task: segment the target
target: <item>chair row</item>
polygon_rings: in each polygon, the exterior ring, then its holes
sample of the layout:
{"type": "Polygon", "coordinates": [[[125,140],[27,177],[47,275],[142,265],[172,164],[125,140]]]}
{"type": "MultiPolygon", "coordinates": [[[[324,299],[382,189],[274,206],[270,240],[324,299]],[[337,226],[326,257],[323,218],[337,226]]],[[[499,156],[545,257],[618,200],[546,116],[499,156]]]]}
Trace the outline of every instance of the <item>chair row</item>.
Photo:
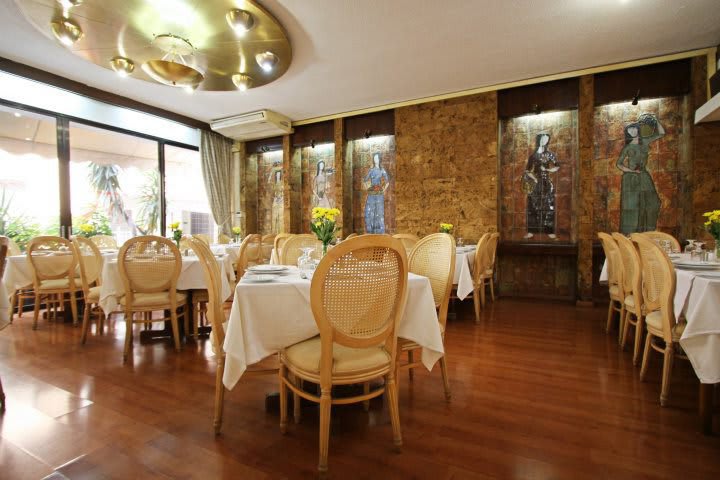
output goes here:
{"type": "Polygon", "coordinates": [[[609,332],[616,313],[618,314],[618,343],[624,349],[629,337],[630,327],[634,329],[633,365],[637,365],[641,359],[641,347],[645,336],[640,379],[645,381],[651,349],[660,352],[664,357],[660,403],[664,407],[669,397],[671,373],[675,357],[687,360],[679,345],[679,341],[685,327],[685,320],[676,318],[673,303],[675,294],[676,278],[674,267],[668,256],[658,243],[669,242],[674,250],[679,251],[680,245],[676,238],[662,232],[634,233],[629,238],[616,232],[611,234],[599,233],[607,261],[609,294],[610,298],[606,327],[609,332]]]}

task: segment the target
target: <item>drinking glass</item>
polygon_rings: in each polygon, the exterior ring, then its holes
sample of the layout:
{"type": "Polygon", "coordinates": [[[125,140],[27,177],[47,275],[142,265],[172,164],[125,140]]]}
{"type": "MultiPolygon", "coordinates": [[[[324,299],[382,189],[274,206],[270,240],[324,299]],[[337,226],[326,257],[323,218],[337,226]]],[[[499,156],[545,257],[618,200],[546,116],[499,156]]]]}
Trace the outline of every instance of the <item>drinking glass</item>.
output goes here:
{"type": "Polygon", "coordinates": [[[464,246],[464,239],[460,237],[458,237],[457,240],[457,246],[462,247],[464,246]]]}
{"type": "Polygon", "coordinates": [[[684,251],[686,253],[692,253],[695,249],[694,244],[695,240],[693,239],[687,239],[688,244],[685,246],[684,251]]]}
{"type": "Polygon", "coordinates": [[[300,249],[303,253],[298,259],[298,267],[301,273],[311,272],[315,270],[316,265],[314,261],[311,256],[311,254],[315,249],[312,247],[304,247],[300,249]]]}

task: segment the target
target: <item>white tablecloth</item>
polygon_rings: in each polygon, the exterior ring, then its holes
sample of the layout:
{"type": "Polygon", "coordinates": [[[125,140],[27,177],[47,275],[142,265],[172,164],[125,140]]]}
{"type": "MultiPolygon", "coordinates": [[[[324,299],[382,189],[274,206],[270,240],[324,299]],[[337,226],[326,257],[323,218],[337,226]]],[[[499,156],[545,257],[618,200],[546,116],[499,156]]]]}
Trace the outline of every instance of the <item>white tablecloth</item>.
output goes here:
{"type": "Polygon", "coordinates": [[[464,300],[469,294],[473,292],[473,286],[472,271],[475,255],[475,247],[459,247],[456,253],[456,262],[454,274],[454,279],[453,283],[457,286],[457,296],[460,300],[464,300]]]}
{"type": "MultiPolygon", "coordinates": [[[[107,316],[116,309],[120,298],[124,295],[124,287],[119,272],[117,260],[106,262],[103,270],[100,294],[100,306],[107,316]]],[[[203,269],[197,257],[182,257],[182,269],[177,284],[177,290],[207,289],[205,281],[203,269]]],[[[225,256],[216,259],[221,270],[222,292],[221,290],[223,300],[229,298],[232,292],[228,279],[225,266],[225,256]]]]}
{"type": "MultiPolygon", "coordinates": [[[[20,255],[7,257],[6,269],[3,278],[6,288],[10,294],[21,288],[25,287],[33,284],[33,278],[31,266],[27,259],[27,255],[20,255]]],[[[111,259],[117,258],[117,252],[103,252],[102,255],[104,260],[111,259]]],[[[48,256],[47,259],[52,259],[52,256],[48,256]]]]}
{"type": "MultiPolygon", "coordinates": [[[[702,383],[720,383],[720,277],[718,273],[682,269],[676,267],[676,291],[674,299],[674,312],[677,318],[684,317],[687,323],[686,327],[680,340],[680,344],[687,355],[698,377],[702,383]]],[[[607,281],[607,262],[605,262],[600,278],[601,281],[607,281]]],[[[689,255],[683,254],[682,259],[688,261],[689,255]]]]}
{"type": "Polygon", "coordinates": [[[216,255],[226,255],[223,259],[225,264],[225,271],[230,282],[235,282],[235,276],[234,267],[238,257],[239,251],[239,246],[230,244],[215,244],[210,246],[212,253],[216,255]]]}
{"type": "MultiPolygon", "coordinates": [[[[265,284],[240,282],[236,287],[233,304],[228,322],[224,347],[226,354],[226,361],[223,382],[228,389],[232,389],[245,371],[248,365],[254,364],[284,348],[317,335],[318,331],[310,306],[310,280],[302,280],[294,267],[291,274],[283,276],[274,282],[265,284]]],[[[422,348],[421,361],[429,371],[444,353],[442,339],[429,280],[425,277],[409,274],[407,301],[405,311],[398,325],[397,336],[417,342],[422,348]]]]}

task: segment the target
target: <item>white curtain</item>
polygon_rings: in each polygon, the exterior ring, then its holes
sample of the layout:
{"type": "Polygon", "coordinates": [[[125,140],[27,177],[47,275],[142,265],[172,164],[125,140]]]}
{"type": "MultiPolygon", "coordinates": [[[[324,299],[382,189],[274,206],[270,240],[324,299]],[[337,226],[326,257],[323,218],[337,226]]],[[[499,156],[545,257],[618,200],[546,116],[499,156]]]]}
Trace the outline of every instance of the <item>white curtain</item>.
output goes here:
{"type": "Polygon", "coordinates": [[[200,149],[203,177],[211,209],[215,222],[220,228],[221,233],[232,236],[232,211],[231,207],[232,195],[232,140],[214,132],[202,130],[201,135],[200,149]]]}

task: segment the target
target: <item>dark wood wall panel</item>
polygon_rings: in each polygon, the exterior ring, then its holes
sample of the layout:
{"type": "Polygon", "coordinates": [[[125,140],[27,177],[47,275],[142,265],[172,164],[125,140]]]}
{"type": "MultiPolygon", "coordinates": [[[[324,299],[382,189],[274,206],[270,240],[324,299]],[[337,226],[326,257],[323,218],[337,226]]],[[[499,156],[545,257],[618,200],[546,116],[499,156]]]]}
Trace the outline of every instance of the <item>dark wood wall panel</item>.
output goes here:
{"type": "Polygon", "coordinates": [[[283,136],[274,137],[250,141],[246,142],[245,147],[247,155],[251,155],[257,153],[261,153],[269,151],[282,150],[283,146],[283,136]]]}
{"type": "Polygon", "coordinates": [[[594,101],[596,106],[619,102],[631,101],[639,90],[639,99],[681,96],[690,92],[691,80],[691,62],[689,58],[681,60],[601,73],[594,76],[594,101]]]}
{"type": "Polygon", "coordinates": [[[395,131],[395,114],[394,110],[387,110],[378,112],[346,118],[344,127],[345,135],[345,139],[352,140],[363,138],[367,135],[371,136],[386,135],[394,135],[395,131]]]}
{"type": "Polygon", "coordinates": [[[579,82],[578,77],[554,81],[498,91],[498,117],[503,118],[510,118],[538,112],[535,111],[535,105],[541,111],[569,110],[577,108],[579,103],[579,82]]]}
{"type": "Polygon", "coordinates": [[[313,141],[317,144],[324,143],[332,143],[334,139],[334,125],[332,120],[329,121],[311,124],[294,127],[294,132],[292,136],[292,147],[303,147],[311,145],[313,141]]]}

